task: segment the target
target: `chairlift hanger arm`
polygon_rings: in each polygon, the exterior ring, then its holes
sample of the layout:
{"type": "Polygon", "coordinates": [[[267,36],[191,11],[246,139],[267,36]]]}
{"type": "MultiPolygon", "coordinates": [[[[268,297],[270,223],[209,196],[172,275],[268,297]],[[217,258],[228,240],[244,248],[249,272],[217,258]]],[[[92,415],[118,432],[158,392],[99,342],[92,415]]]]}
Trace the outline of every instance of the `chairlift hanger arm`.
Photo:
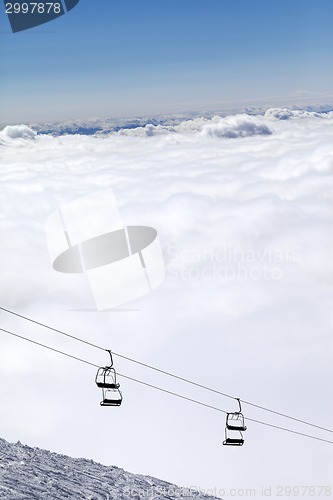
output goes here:
{"type": "Polygon", "coordinates": [[[113,362],[112,351],[109,349],[105,349],[105,351],[109,353],[110,357],[110,369],[113,365],[113,362]]]}

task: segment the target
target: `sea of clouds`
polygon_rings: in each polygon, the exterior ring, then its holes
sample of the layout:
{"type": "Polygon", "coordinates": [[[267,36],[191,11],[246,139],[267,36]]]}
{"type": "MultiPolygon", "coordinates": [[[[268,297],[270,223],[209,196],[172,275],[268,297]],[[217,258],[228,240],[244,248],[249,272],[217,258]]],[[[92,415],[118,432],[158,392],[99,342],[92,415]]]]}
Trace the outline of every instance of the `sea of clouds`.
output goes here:
{"type": "MultiPolygon", "coordinates": [[[[138,122],[135,126],[108,130],[99,128],[91,135],[57,133],[58,127],[46,131],[27,125],[6,126],[0,133],[1,174],[0,251],[1,305],[106,347],[244,399],[329,427],[332,420],[332,406],[329,395],[332,376],[333,225],[333,113],[273,108],[259,115],[247,114],[138,122]],[[55,273],[48,255],[44,225],[49,214],[64,203],[105,188],[113,188],[125,224],[154,226],[159,232],[166,266],[166,280],[156,291],[115,311],[96,313],[84,276],[55,273]]],[[[224,415],[168,396],[123,379],[124,404],[120,409],[101,409],[92,368],[1,333],[0,360],[2,412],[2,437],[123,467],[134,472],[154,475],[186,486],[232,488],[255,488],[259,497],[261,485],[286,486],[327,484],[333,456],[332,446],[249,422],[244,448],[235,450],[220,446],[224,435],[224,415]]],[[[1,326],[100,365],[109,361],[104,354],[1,312],[1,326]]],[[[236,409],[234,401],[176,383],[117,358],[118,371],[170,389],[229,411],[236,409]]],[[[330,439],[330,434],[288,421],[244,405],[244,415],[330,439]]]]}

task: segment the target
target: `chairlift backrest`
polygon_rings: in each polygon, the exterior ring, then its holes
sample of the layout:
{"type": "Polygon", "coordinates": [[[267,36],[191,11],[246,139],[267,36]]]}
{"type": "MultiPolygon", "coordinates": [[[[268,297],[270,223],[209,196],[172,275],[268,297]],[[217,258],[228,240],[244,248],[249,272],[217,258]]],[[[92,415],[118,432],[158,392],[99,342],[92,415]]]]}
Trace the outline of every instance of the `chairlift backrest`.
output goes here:
{"type": "Polygon", "coordinates": [[[101,406],[120,406],[122,402],[122,394],[120,390],[118,389],[106,389],[102,388],[103,394],[103,398],[101,402],[100,403],[101,406]]]}
{"type": "Polygon", "coordinates": [[[119,385],[116,381],[116,373],[114,368],[112,367],[104,367],[98,369],[95,380],[97,386],[101,388],[105,387],[106,388],[115,388],[115,389],[119,387],[119,385]]]}
{"type": "Polygon", "coordinates": [[[242,413],[238,412],[234,412],[232,413],[228,413],[226,419],[226,428],[230,430],[236,430],[245,431],[246,427],[244,421],[244,417],[242,413]]]}

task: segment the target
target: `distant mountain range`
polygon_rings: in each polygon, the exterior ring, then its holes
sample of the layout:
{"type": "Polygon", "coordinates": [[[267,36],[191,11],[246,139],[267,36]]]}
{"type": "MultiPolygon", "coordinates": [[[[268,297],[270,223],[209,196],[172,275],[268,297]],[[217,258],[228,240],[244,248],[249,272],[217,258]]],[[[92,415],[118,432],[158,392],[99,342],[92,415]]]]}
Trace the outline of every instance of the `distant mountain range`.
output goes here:
{"type": "Polygon", "coordinates": [[[100,134],[107,134],[124,130],[134,129],[144,127],[149,124],[155,126],[161,125],[164,126],[175,126],[187,119],[192,119],[196,114],[183,115],[163,116],[128,118],[94,118],[87,120],[72,120],[61,123],[28,124],[29,126],[39,134],[65,135],[70,134],[93,135],[97,133],[100,134]]]}
{"type": "MultiPolygon", "coordinates": [[[[63,122],[52,122],[36,124],[32,123],[26,123],[28,126],[39,134],[51,134],[57,136],[72,134],[89,135],[102,135],[139,128],[144,128],[148,125],[155,127],[162,127],[173,128],[185,121],[201,118],[210,119],[214,116],[224,117],[236,114],[259,115],[263,115],[267,112],[266,109],[258,107],[246,107],[242,109],[210,112],[212,111],[196,111],[178,114],[166,115],[147,116],[130,118],[99,118],[70,120],[63,122]]],[[[333,104],[308,105],[303,107],[277,108],[272,109],[281,111],[280,119],[286,119],[286,115],[283,112],[304,111],[318,113],[326,113],[333,110],[333,104]]],[[[4,128],[4,124],[0,128],[4,128]]]]}

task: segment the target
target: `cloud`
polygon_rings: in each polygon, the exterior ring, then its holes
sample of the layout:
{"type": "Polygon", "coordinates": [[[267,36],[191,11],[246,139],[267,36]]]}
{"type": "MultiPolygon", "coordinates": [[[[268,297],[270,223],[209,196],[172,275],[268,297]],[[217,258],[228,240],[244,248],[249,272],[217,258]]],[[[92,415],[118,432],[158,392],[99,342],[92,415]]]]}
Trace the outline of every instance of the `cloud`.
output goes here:
{"type": "Polygon", "coordinates": [[[327,113],[323,113],[309,110],[299,109],[277,108],[271,108],[265,111],[265,117],[274,118],[281,120],[285,120],[293,118],[299,119],[300,118],[316,118],[331,119],[333,115],[333,111],[328,111],[327,113]]]}
{"type": "Polygon", "coordinates": [[[245,137],[249,137],[255,135],[269,135],[272,133],[267,125],[258,123],[258,119],[254,117],[245,115],[230,116],[232,117],[212,119],[212,123],[205,125],[202,130],[203,135],[232,138],[245,137]]]}
{"type": "MultiPolygon", "coordinates": [[[[333,282],[333,232],[332,213],[333,189],[332,114],[277,110],[261,115],[238,115],[227,117],[198,117],[111,131],[98,135],[36,135],[33,141],[2,134],[0,248],[2,304],[95,343],[248,400],[328,426],[333,417],[327,396],[332,375],[331,342],[333,282]],[[168,270],[164,284],[146,297],[129,304],[127,309],[97,314],[83,276],[55,273],[49,260],[44,229],[46,217],[64,203],[112,186],[122,218],[130,225],[147,225],[158,229],[168,270]]],[[[99,392],[95,386],[93,369],[2,334],[0,355],[1,397],[3,408],[3,438],[26,440],[29,444],[116,465],[183,484],[207,487],[259,487],[263,484],[327,484],[331,451],[326,445],[250,423],[243,449],[234,456],[222,448],[224,416],[122,380],[124,405],[118,412],[106,413],[99,408],[99,392]],[[24,419],[16,409],[17,386],[25,393],[24,419]],[[50,426],[38,426],[39,419],[47,420],[50,415],[50,426]]],[[[108,361],[103,353],[1,314],[3,326],[101,365],[108,361]]],[[[233,401],[191,389],[148,372],[117,358],[116,366],[119,371],[228,410],[234,407],[233,401]]],[[[245,415],[285,426],[289,423],[246,406],[245,415]]],[[[295,424],[295,429],[305,433],[312,430],[295,424]]]]}
{"type": "Polygon", "coordinates": [[[210,137],[233,138],[249,137],[255,135],[270,135],[271,131],[266,124],[262,123],[262,118],[258,116],[252,116],[244,114],[240,115],[229,116],[225,117],[215,116],[211,118],[198,117],[190,120],[185,120],[178,124],[173,125],[155,124],[148,123],[143,127],[127,128],[123,128],[117,132],[122,135],[141,136],[146,136],[151,137],[155,135],[160,135],[172,133],[182,134],[191,133],[199,133],[204,136],[210,137]]]}
{"type": "Polygon", "coordinates": [[[27,126],[23,124],[22,125],[6,126],[0,133],[0,138],[7,139],[5,138],[14,139],[20,139],[18,138],[27,139],[31,139],[35,138],[36,134],[37,133],[27,126]]]}

